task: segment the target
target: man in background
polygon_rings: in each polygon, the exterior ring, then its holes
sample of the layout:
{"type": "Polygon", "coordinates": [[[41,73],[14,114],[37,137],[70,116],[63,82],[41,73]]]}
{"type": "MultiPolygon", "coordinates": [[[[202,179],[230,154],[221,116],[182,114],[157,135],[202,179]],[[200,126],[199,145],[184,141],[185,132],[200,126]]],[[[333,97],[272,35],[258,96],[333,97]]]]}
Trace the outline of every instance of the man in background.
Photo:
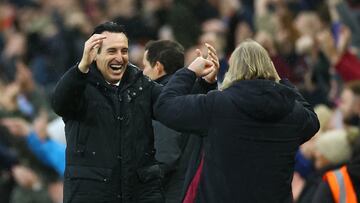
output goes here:
{"type": "MultiPolygon", "coordinates": [[[[155,156],[156,160],[160,162],[160,167],[164,173],[163,186],[164,186],[165,198],[167,203],[176,202],[181,202],[185,179],[185,176],[189,161],[201,148],[201,137],[197,136],[191,136],[195,138],[189,139],[189,133],[181,133],[169,128],[157,121],[153,120],[153,124],[155,140],[155,146],[156,152],[155,156]]],[[[173,74],[179,69],[184,67],[184,47],[175,41],[165,40],[159,40],[157,41],[152,41],[146,44],[143,60],[143,74],[160,84],[166,85],[173,74]]],[[[213,59],[217,60],[214,49],[207,44],[208,52],[212,52],[214,55],[209,54],[209,57],[214,56],[213,59]]],[[[192,92],[198,92],[195,87],[192,92]]]]}

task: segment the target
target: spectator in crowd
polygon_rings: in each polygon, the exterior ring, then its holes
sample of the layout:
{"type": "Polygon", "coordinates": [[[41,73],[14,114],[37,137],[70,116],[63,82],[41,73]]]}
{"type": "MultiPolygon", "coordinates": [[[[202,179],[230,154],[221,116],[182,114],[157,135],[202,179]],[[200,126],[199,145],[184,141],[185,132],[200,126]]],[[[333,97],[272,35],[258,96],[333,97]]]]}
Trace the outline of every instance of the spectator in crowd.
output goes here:
{"type": "Polygon", "coordinates": [[[318,136],[315,141],[314,146],[315,144],[314,155],[314,162],[315,168],[319,170],[336,166],[346,163],[350,159],[351,153],[351,148],[348,137],[346,129],[334,129],[336,130],[331,130],[318,136]]]}
{"type": "Polygon", "coordinates": [[[327,0],[326,2],[328,6],[332,24],[332,32],[337,45],[339,39],[339,35],[341,31],[341,26],[344,25],[349,28],[352,34],[351,41],[349,45],[357,56],[359,57],[360,51],[359,53],[360,43],[360,25],[357,21],[356,16],[352,12],[349,5],[343,0],[327,0]]]}
{"type": "Polygon", "coordinates": [[[46,118],[51,114],[49,110],[46,98],[40,88],[37,87],[31,76],[31,72],[22,59],[17,59],[15,66],[16,68],[14,81],[10,83],[3,82],[4,86],[0,88],[0,93],[2,96],[0,100],[0,126],[6,130],[0,132],[1,137],[0,142],[2,158],[4,158],[4,164],[1,169],[2,179],[4,186],[10,187],[10,192],[1,195],[5,202],[9,202],[16,203],[33,201],[38,202],[61,202],[62,198],[55,197],[54,195],[62,193],[62,188],[55,185],[62,185],[61,177],[63,176],[65,156],[64,155],[64,148],[56,153],[51,150],[57,150],[53,146],[59,146],[58,143],[47,140],[46,132],[47,118],[43,122],[39,122],[43,114],[46,118]],[[25,136],[30,134],[30,129],[33,129],[32,136],[25,136]],[[50,162],[43,161],[50,156],[50,162]],[[53,188],[51,193],[47,190],[53,188]],[[38,137],[41,132],[42,138],[38,137]],[[52,147],[47,143],[51,143],[52,147]]]}
{"type": "Polygon", "coordinates": [[[28,149],[26,142],[23,137],[18,137],[13,135],[14,132],[22,132],[25,128],[12,128],[10,129],[5,120],[1,120],[0,124],[1,132],[0,130],[1,156],[3,162],[0,169],[2,184],[1,182],[1,187],[7,186],[11,188],[9,193],[2,194],[2,202],[9,198],[9,202],[17,203],[26,202],[37,202],[50,203],[52,199],[57,200],[53,202],[60,202],[62,198],[60,199],[56,198],[51,194],[62,193],[62,188],[53,189],[55,193],[48,193],[48,189],[53,186],[60,184],[61,186],[61,180],[55,172],[55,170],[45,164],[34,155],[31,150],[28,149]],[[7,178],[10,175],[15,184],[11,184],[12,181],[7,178]]]}
{"type": "Polygon", "coordinates": [[[23,202],[28,203],[32,202],[47,203],[51,202],[50,198],[47,193],[47,191],[42,182],[39,176],[31,169],[27,167],[19,165],[12,167],[12,173],[14,178],[18,184],[19,185],[14,191],[11,197],[11,198],[10,202],[19,203],[23,202]]]}
{"type": "Polygon", "coordinates": [[[339,129],[331,130],[321,134],[316,135],[314,143],[314,149],[312,150],[314,163],[316,170],[309,174],[305,179],[305,184],[303,189],[297,201],[299,203],[312,202],[318,188],[322,183],[324,174],[331,170],[336,169],[345,164],[350,160],[351,154],[353,149],[352,144],[353,140],[355,139],[359,132],[358,128],[354,127],[344,129],[339,129]]]}
{"type": "Polygon", "coordinates": [[[351,36],[351,32],[346,26],[342,25],[339,29],[338,36],[338,46],[335,45],[335,40],[331,34],[330,30],[325,30],[317,34],[317,38],[319,41],[320,48],[323,52],[331,64],[345,82],[349,82],[355,80],[360,80],[360,60],[354,54],[350,52],[348,45],[350,41],[351,36]]]}
{"type": "Polygon", "coordinates": [[[27,146],[36,157],[40,161],[44,164],[54,169],[58,174],[61,178],[63,176],[65,167],[65,145],[57,142],[47,137],[46,124],[46,118],[38,117],[34,123],[34,129],[30,129],[33,127],[29,123],[22,119],[18,118],[6,118],[1,120],[1,123],[8,128],[12,135],[22,137],[26,139],[27,146]]]}
{"type": "Polygon", "coordinates": [[[356,140],[352,147],[353,149],[352,157],[348,163],[344,165],[337,169],[328,172],[324,174],[324,179],[319,185],[314,195],[313,202],[320,202],[329,203],[344,202],[355,203],[359,201],[360,197],[360,164],[359,159],[360,141],[359,130],[354,138],[356,140]]]}
{"type": "Polygon", "coordinates": [[[251,39],[240,44],[232,54],[229,60],[229,69],[223,82],[222,91],[213,91],[206,95],[189,95],[191,86],[197,76],[202,76],[208,72],[208,67],[214,64],[200,56],[187,68],[177,72],[165,87],[156,104],[155,114],[160,121],[175,129],[202,132],[208,132],[208,140],[209,144],[205,146],[204,158],[188,192],[185,197],[184,202],[292,202],[291,181],[293,173],[295,153],[300,144],[311,138],[319,130],[319,123],[316,115],[311,107],[288,81],[280,79],[265,49],[251,39]],[[257,184],[261,181],[261,187],[257,184]]]}
{"type": "Polygon", "coordinates": [[[15,67],[15,80],[9,83],[6,83],[0,92],[3,92],[5,96],[0,99],[0,105],[4,108],[0,108],[0,117],[5,116],[19,116],[24,118],[32,122],[38,115],[39,117],[40,112],[44,112],[53,118],[56,115],[50,110],[50,106],[48,104],[46,96],[42,88],[38,87],[32,77],[32,73],[28,66],[21,59],[17,59],[15,67]]]}
{"type": "MultiPolygon", "coordinates": [[[[337,168],[343,164],[348,162],[351,154],[351,135],[348,136],[349,128],[352,131],[357,132],[359,123],[359,101],[358,99],[360,83],[357,81],[353,81],[344,85],[337,107],[333,112],[335,113],[326,113],[325,108],[316,108],[318,116],[320,120],[321,128],[321,132],[312,139],[301,146],[301,151],[304,156],[304,160],[301,161],[311,161],[315,167],[315,170],[310,173],[305,174],[301,174],[305,182],[303,189],[297,201],[300,203],[311,202],[318,187],[322,180],[323,175],[328,171],[337,168]],[[331,115],[329,120],[326,115],[327,114],[331,115]],[[325,109],[320,112],[319,109],[325,109]]],[[[300,161],[296,164],[299,165],[300,161]]]]}
{"type": "MultiPolygon", "coordinates": [[[[81,61],[67,72],[57,84],[52,97],[52,105],[56,113],[63,117],[65,124],[67,141],[64,192],[64,202],[98,202],[102,201],[113,202],[123,201],[140,202],[164,202],[163,190],[160,181],[163,176],[161,169],[155,159],[154,140],[152,122],[153,106],[162,87],[149,79],[137,68],[128,62],[128,39],[123,27],[113,22],[106,22],[95,27],[93,34],[85,43],[81,61]]],[[[198,83],[200,88],[206,90],[212,86],[202,79],[198,83]]],[[[210,78],[204,78],[208,81],[215,82],[210,78]]],[[[210,75],[213,79],[216,74],[210,75]]]]}

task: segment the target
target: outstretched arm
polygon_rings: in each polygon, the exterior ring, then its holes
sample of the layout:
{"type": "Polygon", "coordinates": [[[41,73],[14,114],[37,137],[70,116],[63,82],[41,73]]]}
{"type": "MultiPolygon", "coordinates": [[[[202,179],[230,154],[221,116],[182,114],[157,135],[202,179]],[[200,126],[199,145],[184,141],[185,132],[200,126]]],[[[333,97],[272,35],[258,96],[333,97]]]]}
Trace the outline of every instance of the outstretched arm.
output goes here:
{"type": "Polygon", "coordinates": [[[213,63],[210,61],[201,57],[198,57],[186,68],[180,70],[172,77],[160,95],[155,107],[155,116],[159,121],[172,128],[179,131],[190,131],[203,132],[208,128],[210,116],[211,103],[207,95],[202,94],[192,95],[188,95],[191,91],[196,78],[197,77],[201,77],[209,74],[212,70],[213,63]]]}

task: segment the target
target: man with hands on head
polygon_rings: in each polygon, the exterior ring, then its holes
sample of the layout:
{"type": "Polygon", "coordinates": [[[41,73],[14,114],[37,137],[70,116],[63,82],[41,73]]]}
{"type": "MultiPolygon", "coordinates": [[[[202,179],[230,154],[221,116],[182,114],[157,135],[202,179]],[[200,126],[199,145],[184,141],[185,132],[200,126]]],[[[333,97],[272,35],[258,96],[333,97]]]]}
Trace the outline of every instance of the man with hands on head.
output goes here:
{"type": "MultiPolygon", "coordinates": [[[[85,43],[82,59],[80,63],[69,69],[59,81],[53,93],[51,103],[56,113],[62,117],[65,123],[65,129],[67,145],[66,152],[66,164],[64,178],[64,202],[164,202],[161,180],[163,174],[154,156],[154,138],[152,125],[153,111],[153,106],[160,92],[162,87],[143,75],[137,67],[129,63],[128,52],[128,39],[123,27],[113,22],[107,22],[97,26],[92,35],[85,43]]],[[[206,90],[211,85],[199,79],[198,85],[206,90]]]]}

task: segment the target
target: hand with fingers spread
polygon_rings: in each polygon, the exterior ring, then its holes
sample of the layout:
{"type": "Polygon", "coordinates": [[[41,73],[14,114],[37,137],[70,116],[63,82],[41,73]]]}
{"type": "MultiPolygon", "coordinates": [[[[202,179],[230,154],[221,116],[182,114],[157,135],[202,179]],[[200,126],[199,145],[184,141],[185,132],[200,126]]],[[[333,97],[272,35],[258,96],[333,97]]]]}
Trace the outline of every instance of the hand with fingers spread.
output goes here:
{"type": "Polygon", "coordinates": [[[198,49],[197,48],[196,52],[198,56],[188,67],[188,69],[194,72],[195,72],[196,76],[198,77],[202,77],[208,75],[211,71],[212,73],[213,69],[214,63],[210,60],[206,59],[202,56],[202,52],[198,49]]]}
{"type": "Polygon", "coordinates": [[[203,77],[208,83],[215,83],[217,80],[217,75],[219,71],[220,66],[218,57],[216,53],[216,51],[214,47],[207,43],[205,43],[205,47],[206,46],[208,51],[207,56],[207,60],[210,60],[213,64],[212,68],[211,66],[212,71],[208,74],[203,77]]]}
{"type": "Polygon", "coordinates": [[[82,59],[81,60],[78,66],[81,72],[86,73],[88,72],[90,64],[95,60],[97,52],[101,45],[102,44],[102,40],[106,38],[107,37],[101,34],[94,34],[85,42],[82,59]]]}

